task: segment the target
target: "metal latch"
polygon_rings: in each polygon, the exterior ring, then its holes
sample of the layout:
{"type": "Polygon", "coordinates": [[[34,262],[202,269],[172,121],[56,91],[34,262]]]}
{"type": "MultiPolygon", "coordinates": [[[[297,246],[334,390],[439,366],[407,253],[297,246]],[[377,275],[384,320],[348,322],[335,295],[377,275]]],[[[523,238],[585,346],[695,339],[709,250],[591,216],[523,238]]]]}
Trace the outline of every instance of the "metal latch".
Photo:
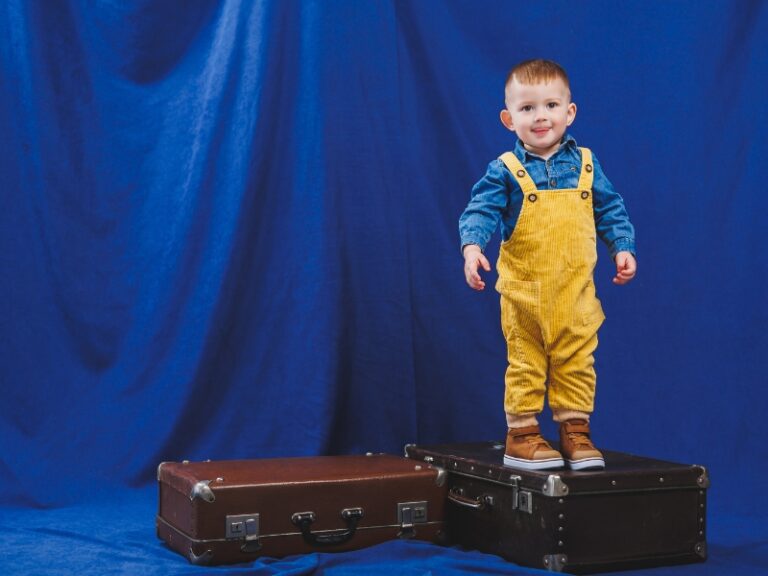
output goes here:
{"type": "Polygon", "coordinates": [[[529,514],[533,514],[533,496],[531,492],[524,490],[519,490],[518,497],[518,501],[517,508],[521,511],[529,514]]]}
{"type": "Polygon", "coordinates": [[[228,515],[226,518],[226,524],[225,537],[229,540],[242,540],[241,552],[250,553],[260,550],[261,546],[259,539],[259,514],[245,514],[243,515],[228,515]]]}
{"type": "Polygon", "coordinates": [[[414,502],[402,502],[397,504],[397,520],[401,527],[401,529],[398,535],[401,538],[412,538],[415,534],[414,524],[420,524],[427,523],[428,519],[428,501],[416,501],[414,502]]]}
{"type": "Polygon", "coordinates": [[[532,515],[533,509],[533,494],[529,491],[520,489],[518,484],[522,478],[517,475],[513,475],[509,478],[512,484],[512,508],[532,515]]]}

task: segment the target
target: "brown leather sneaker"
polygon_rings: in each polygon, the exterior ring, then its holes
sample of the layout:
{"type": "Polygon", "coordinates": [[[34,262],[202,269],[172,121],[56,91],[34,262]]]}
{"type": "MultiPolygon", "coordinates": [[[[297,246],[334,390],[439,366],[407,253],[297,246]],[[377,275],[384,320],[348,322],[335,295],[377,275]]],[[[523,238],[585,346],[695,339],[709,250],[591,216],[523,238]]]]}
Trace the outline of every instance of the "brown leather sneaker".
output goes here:
{"type": "Polygon", "coordinates": [[[588,421],[583,419],[571,419],[561,423],[559,432],[560,436],[560,448],[570,468],[574,470],[603,469],[605,465],[602,453],[595,448],[590,439],[590,430],[588,421]]]}
{"type": "Polygon", "coordinates": [[[564,464],[562,456],[558,451],[554,450],[542,436],[538,425],[519,428],[510,428],[507,435],[504,465],[529,470],[538,470],[562,468],[564,464]]]}

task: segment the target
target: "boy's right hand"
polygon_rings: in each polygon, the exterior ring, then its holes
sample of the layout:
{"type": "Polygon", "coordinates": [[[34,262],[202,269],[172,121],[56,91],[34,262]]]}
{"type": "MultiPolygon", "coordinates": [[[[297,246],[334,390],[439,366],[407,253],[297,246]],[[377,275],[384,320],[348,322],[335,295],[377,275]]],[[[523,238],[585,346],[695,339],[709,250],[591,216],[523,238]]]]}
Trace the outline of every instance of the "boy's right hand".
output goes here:
{"type": "Polygon", "coordinates": [[[489,263],[478,245],[469,244],[464,247],[463,252],[465,261],[464,266],[465,279],[468,285],[475,290],[483,290],[485,287],[485,283],[480,276],[478,270],[481,265],[485,271],[490,272],[491,268],[489,263]]]}

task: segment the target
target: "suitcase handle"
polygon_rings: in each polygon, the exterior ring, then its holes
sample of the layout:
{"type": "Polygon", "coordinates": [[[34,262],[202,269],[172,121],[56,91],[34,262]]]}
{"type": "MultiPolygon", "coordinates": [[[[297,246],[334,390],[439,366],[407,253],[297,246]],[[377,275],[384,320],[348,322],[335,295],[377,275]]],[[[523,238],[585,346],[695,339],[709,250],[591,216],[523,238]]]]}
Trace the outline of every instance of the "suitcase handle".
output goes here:
{"type": "Polygon", "coordinates": [[[483,509],[487,506],[491,506],[494,504],[494,500],[493,496],[485,494],[475,499],[469,498],[463,495],[463,489],[458,489],[452,488],[449,492],[447,497],[449,501],[462,506],[479,510],[483,509]]]}
{"type": "Polygon", "coordinates": [[[315,521],[316,517],[315,512],[302,512],[293,514],[291,519],[292,523],[300,528],[304,539],[308,544],[316,546],[326,546],[342,544],[350,540],[354,536],[359,521],[363,514],[363,508],[349,508],[341,511],[341,517],[347,521],[347,529],[320,534],[311,532],[310,525],[315,521]]]}

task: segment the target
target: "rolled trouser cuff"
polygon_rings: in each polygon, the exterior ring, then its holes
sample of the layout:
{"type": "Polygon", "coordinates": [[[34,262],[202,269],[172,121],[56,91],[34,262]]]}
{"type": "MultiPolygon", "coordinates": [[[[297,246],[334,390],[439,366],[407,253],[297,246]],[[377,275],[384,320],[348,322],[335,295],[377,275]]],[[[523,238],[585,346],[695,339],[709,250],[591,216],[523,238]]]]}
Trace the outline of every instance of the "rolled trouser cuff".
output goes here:
{"type": "Polygon", "coordinates": [[[591,413],[576,410],[566,409],[553,409],[553,420],[558,423],[573,419],[583,419],[589,421],[591,413]]]}
{"type": "Polygon", "coordinates": [[[514,414],[506,413],[506,419],[508,428],[519,428],[538,425],[537,415],[536,413],[514,414]]]}

